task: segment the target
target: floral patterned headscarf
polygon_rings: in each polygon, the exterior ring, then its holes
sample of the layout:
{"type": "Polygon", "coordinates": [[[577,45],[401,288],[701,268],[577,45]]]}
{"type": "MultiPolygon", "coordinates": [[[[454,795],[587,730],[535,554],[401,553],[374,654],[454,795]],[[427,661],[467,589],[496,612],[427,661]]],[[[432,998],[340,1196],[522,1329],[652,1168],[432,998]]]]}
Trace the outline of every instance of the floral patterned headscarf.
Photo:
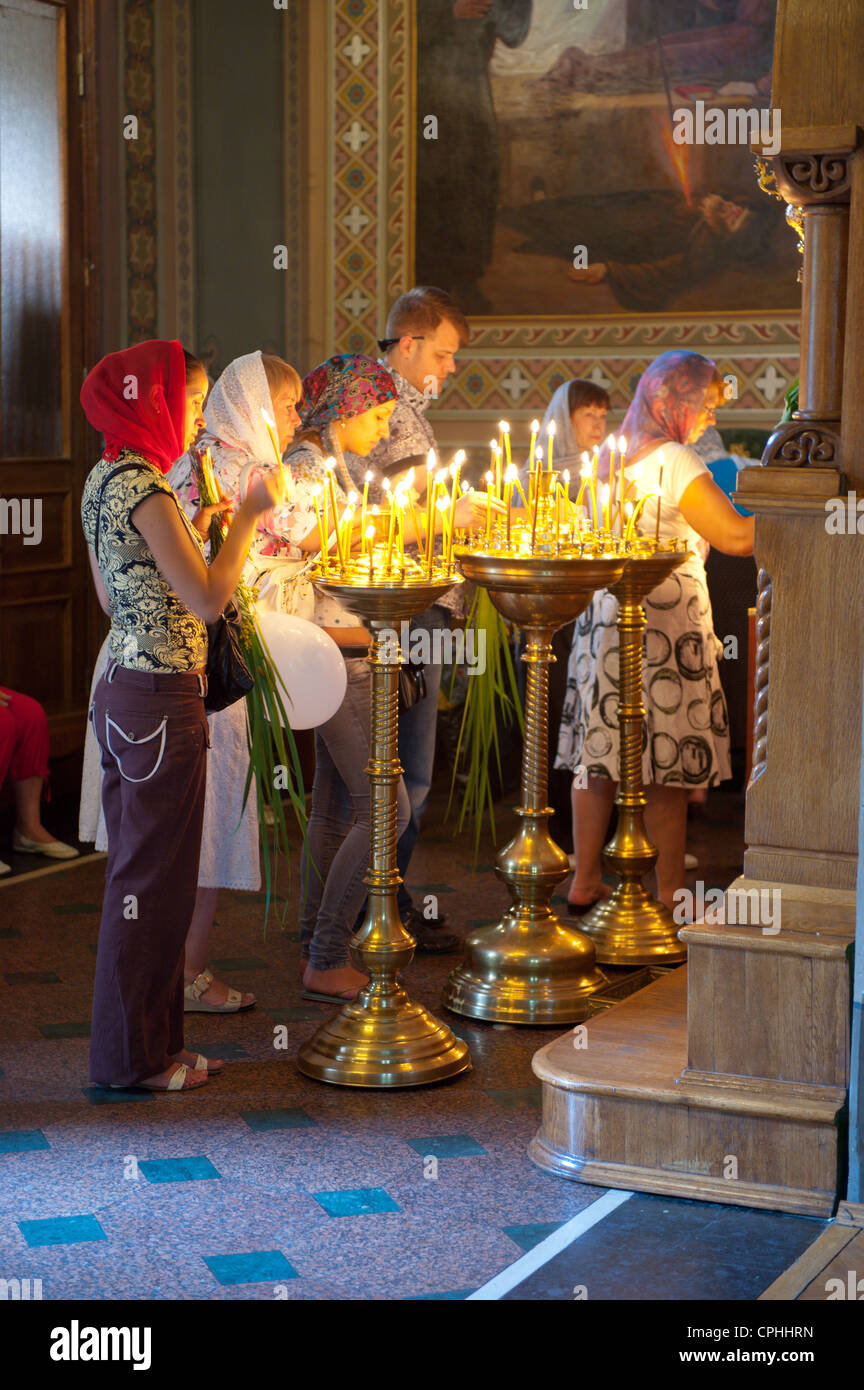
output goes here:
{"type": "Polygon", "coordinates": [[[303,431],[314,431],[327,436],[331,424],[339,420],[346,420],[384,403],[398,400],[398,391],[390,373],[371,358],[358,354],[343,354],[334,356],[311,372],[303,381],[303,405],[299,407],[303,431]]]}
{"type": "MultiPolygon", "coordinates": [[[[643,373],[632,402],[620,427],[620,432],[627,440],[627,461],[632,464],[664,442],[686,443],[705,401],[706,392],[717,374],[715,362],[689,350],[673,350],[660,355],[643,373]]],[[[604,445],[598,474],[608,479],[609,451],[604,445]]]]}

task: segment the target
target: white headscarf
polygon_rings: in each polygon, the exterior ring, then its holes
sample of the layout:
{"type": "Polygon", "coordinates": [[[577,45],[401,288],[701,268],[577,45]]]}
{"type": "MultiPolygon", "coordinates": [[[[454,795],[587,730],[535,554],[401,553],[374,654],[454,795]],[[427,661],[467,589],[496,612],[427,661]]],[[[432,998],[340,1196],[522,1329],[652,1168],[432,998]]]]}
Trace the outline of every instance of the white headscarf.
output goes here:
{"type": "Polygon", "coordinates": [[[572,477],[577,477],[581,461],[581,453],[574,433],[569,406],[569,396],[570,380],[558,387],[547,408],[542,423],[539,441],[544,449],[544,455],[548,452],[547,429],[550,422],[554,420],[556,428],[553,461],[555,471],[569,469],[572,477]]]}
{"type": "MultiPolygon", "coordinates": [[[[224,369],[210,393],[203,411],[206,427],[198,442],[199,447],[211,447],[218,470],[220,445],[227,445],[232,452],[230,461],[239,468],[256,461],[266,468],[272,468],[276,462],[274,449],[261,412],[263,408],[273,419],[274,409],[271,394],[260,350],[235,359],[224,369]]],[[[190,483],[192,474],[188,453],[175,463],[168,476],[169,483],[178,492],[190,483]]]]}
{"type": "Polygon", "coordinates": [[[204,409],[206,430],[203,442],[220,442],[241,449],[251,458],[270,465],[275,464],[274,451],[261,411],[263,407],[272,418],[275,412],[260,350],[234,360],[225,368],[211,392],[204,409]]]}

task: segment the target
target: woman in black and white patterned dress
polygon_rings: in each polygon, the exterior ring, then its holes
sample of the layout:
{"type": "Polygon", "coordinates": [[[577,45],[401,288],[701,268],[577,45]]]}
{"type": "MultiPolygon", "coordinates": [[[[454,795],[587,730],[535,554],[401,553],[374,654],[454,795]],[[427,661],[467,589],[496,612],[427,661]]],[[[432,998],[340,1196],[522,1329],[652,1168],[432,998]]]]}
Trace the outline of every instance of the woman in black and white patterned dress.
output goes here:
{"type": "MultiPolygon", "coordinates": [[[[643,641],[643,700],[646,712],[643,752],[647,834],[657,847],[658,897],[672,909],[674,891],[684,886],[687,801],[693,787],[712,786],[731,777],[727,712],[717,667],[718,650],[704,568],[705,542],[728,554],[751,555],[755,522],[735,510],[691,445],[712,422],[723,395],[723,382],[713,362],[689,351],[663,353],[644,373],[621,429],[629,441],[628,464],[641,492],[660,493],[660,536],[685,540],[691,553],[683,565],[645,598],[647,625],[643,641]]],[[[576,871],[568,895],[572,913],[580,913],[610,893],[602,881],[601,853],[619,777],[617,600],[605,589],[597,593],[576,626],[568,670],[568,686],[560,732],[556,766],[576,772],[572,795],[576,871]]],[[[643,512],[639,531],[654,534],[657,503],[650,501],[643,512]]]]}

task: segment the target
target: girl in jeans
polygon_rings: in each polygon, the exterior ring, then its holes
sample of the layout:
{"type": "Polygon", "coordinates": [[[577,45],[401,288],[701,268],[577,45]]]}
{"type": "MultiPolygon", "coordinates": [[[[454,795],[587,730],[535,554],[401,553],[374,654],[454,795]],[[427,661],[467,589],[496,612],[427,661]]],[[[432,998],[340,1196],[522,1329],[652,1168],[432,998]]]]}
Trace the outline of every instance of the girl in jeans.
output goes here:
{"type": "Polygon", "coordinates": [[[213,565],[205,564],[201,539],[181,509],[164,475],[199,432],[207,381],[202,365],[183,351],[181,343],[156,340],[107,356],[87,376],[80,397],[90,424],[105,436],[105,453],[86,479],[82,501],[82,519],[96,591],[111,616],[109,667],[95,689],[91,715],[101,751],[108,856],[94,988],[90,1075],[98,1085],[179,1091],[207,1083],[208,1062],[183,1050],[183,968],[185,939],[194,906],[202,828],[208,735],[203,699],[206,690],[207,622],[215,622],[236,587],[259,515],[282,501],[278,482],[261,476],[250,490],[213,565]]]}

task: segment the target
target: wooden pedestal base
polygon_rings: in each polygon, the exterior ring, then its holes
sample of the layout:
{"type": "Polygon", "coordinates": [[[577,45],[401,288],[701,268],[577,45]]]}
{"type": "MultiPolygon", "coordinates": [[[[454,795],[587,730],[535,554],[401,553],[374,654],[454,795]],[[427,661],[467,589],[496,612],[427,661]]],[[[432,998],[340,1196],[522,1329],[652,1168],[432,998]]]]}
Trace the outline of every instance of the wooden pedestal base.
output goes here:
{"type": "MultiPolygon", "coordinates": [[[[687,1072],[687,968],[681,967],[595,1019],[540,1049],[532,1065],[543,1084],[543,1121],[528,1151],[535,1164],[557,1175],[596,1184],[821,1216],[831,1215],[836,1202],[838,1171],[838,1117],[846,1100],[843,1086],[716,1073],[687,1072]]],[[[751,1019],[751,1026],[771,1029],[769,1019],[751,1019]]]]}

